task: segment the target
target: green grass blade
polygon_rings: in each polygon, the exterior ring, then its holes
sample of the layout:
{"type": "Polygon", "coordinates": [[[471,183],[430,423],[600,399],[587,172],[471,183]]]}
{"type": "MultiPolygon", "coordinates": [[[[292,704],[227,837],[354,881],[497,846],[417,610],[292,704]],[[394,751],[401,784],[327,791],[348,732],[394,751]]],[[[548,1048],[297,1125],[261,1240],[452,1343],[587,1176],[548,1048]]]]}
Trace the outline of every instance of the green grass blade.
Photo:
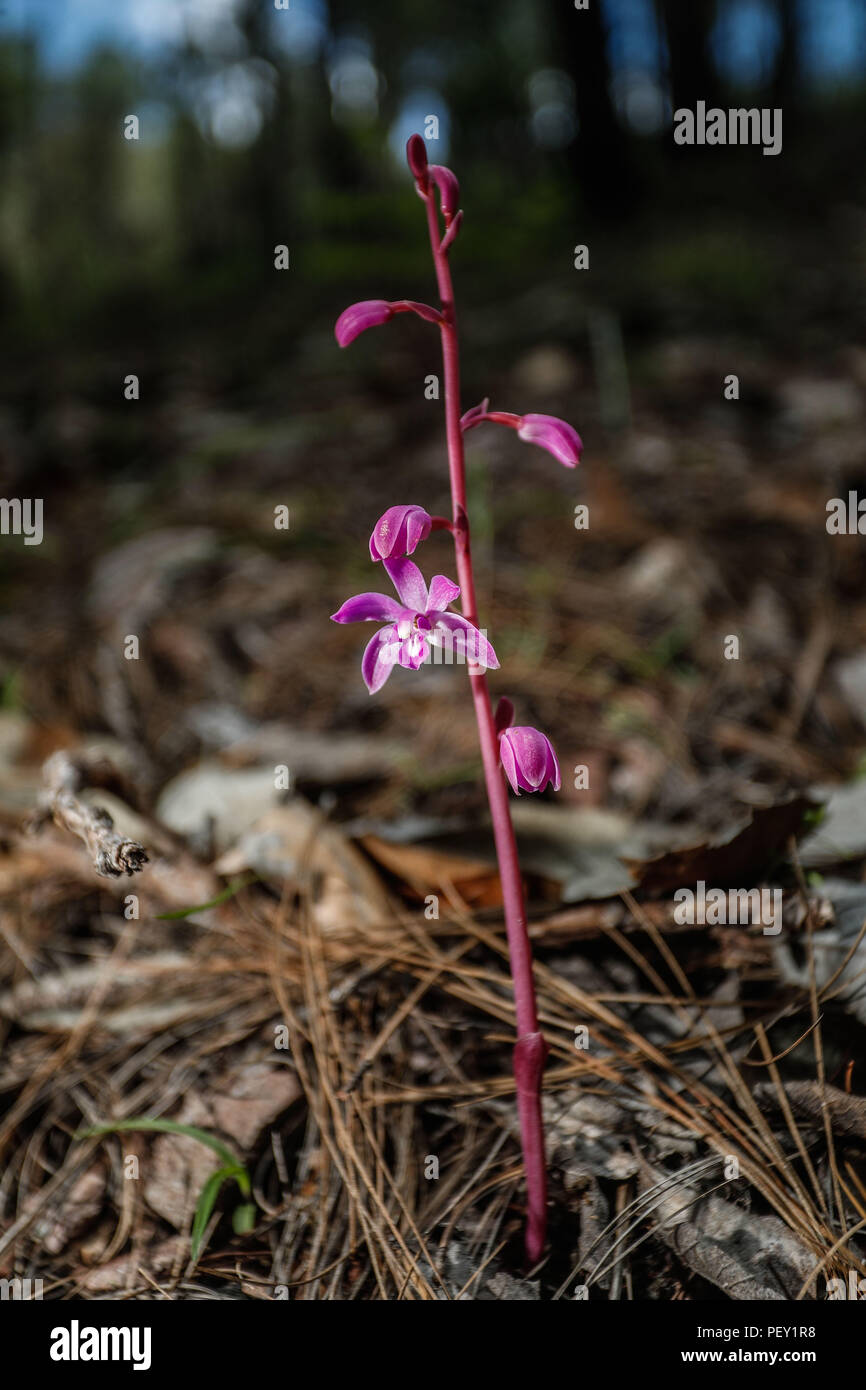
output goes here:
{"type": "Polygon", "coordinates": [[[245,1167],[228,1147],[209,1133],[196,1127],[168,1120],[140,1117],[92,1126],[78,1132],[73,1136],[76,1140],[122,1132],[156,1132],[174,1134],[193,1139],[212,1149],[223,1161],[223,1165],[211,1174],[202,1188],[195,1211],[191,1235],[191,1255],[194,1262],[198,1259],[207,1226],[223,1183],[233,1179],[247,1201],[235,1208],[232,1218],[233,1228],[237,1234],[245,1234],[254,1228],[256,1220],[256,1205],[251,1199],[251,1179],[245,1167]]]}
{"type": "Polygon", "coordinates": [[[236,1155],[223,1143],[207,1132],[196,1127],[168,1120],[140,1117],[92,1126],[78,1132],[73,1136],[76,1140],[119,1132],[141,1131],[148,1132],[161,1132],[181,1135],[201,1142],[213,1150],[226,1164],[244,1171],[236,1155]]]}
{"type": "Polygon", "coordinates": [[[216,1170],[206,1181],[201,1191],[194,1216],[191,1237],[191,1255],[194,1262],[198,1259],[207,1225],[214,1208],[218,1194],[224,1182],[237,1175],[237,1168],[228,1166],[216,1170]]]}
{"type": "Polygon", "coordinates": [[[157,915],[156,920],[180,920],[220,905],[234,896],[241,890],[257,880],[256,874],[232,882],[219,894],[210,901],[182,909],[157,915]]]}

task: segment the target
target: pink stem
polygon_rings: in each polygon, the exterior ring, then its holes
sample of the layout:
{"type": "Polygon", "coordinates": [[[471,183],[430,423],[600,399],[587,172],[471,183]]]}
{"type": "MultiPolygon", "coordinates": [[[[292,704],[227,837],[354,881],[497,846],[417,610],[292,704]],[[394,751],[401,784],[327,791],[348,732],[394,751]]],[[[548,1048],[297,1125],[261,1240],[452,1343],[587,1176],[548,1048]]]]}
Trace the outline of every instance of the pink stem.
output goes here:
{"type": "MultiPolygon", "coordinates": [[[[514,1060],[518,1112],[527,1185],[528,1209],[525,1239],[527,1258],[532,1265],[540,1258],[545,1244],[547,1185],[541,1105],[541,1078],[547,1046],[539,1030],[521,874],[505,781],[499,765],[499,747],[485,669],[470,665],[469,672],[503,895],[504,913],[514,991],[517,1032],[514,1060]]],[[[432,251],[440,298],[446,429],[453,510],[453,530],[463,615],[477,627],[478,621],[466,504],[465,466],[460,405],[459,351],[452,281],[446,250],[441,245],[437,214],[432,195],[425,198],[432,251]]]]}

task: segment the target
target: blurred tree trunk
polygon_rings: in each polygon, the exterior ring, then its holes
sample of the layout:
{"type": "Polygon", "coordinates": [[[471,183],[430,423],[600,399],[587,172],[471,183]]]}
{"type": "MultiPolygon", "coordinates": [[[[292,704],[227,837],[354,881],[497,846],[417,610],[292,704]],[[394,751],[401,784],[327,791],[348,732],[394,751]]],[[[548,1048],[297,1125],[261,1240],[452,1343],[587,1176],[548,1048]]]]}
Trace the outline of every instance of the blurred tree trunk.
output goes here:
{"type": "Polygon", "coordinates": [[[799,93],[798,88],[801,66],[800,28],[795,11],[795,0],[775,0],[774,6],[780,30],[780,41],[772,87],[772,101],[774,106],[783,108],[787,119],[789,112],[793,113],[798,104],[799,93]]]}
{"type": "Polygon", "coordinates": [[[294,200],[288,196],[296,175],[290,161],[291,149],[287,134],[291,116],[289,91],[281,56],[275,52],[270,10],[254,0],[246,0],[237,17],[238,26],[243,33],[251,56],[269,63],[274,79],[273,103],[270,110],[265,112],[261,133],[246,152],[241,168],[239,193],[248,223],[258,232],[265,229],[275,242],[289,242],[296,228],[293,214],[294,200]]]}
{"type": "Polygon", "coordinates": [[[718,77],[710,52],[710,35],[717,16],[717,0],[658,0],[669,56],[669,79],[673,108],[689,107],[694,108],[698,100],[704,100],[710,106],[721,104],[718,77]]]}
{"type": "Polygon", "coordinates": [[[595,215],[602,218],[619,216],[634,204],[637,192],[635,169],[628,140],[615,112],[610,87],[611,74],[606,45],[606,32],[600,4],[592,4],[588,10],[579,11],[559,0],[551,0],[551,29],[554,39],[553,62],[571,76],[575,84],[579,131],[569,151],[571,168],[581,193],[595,215]]]}

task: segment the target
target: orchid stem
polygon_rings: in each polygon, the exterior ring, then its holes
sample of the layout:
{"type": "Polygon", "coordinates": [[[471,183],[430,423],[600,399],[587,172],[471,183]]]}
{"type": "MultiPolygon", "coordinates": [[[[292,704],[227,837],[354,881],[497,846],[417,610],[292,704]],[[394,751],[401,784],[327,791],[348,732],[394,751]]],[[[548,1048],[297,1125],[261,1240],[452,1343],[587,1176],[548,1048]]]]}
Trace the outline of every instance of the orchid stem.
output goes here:
{"type": "MultiPolygon", "coordinates": [[[[541,1105],[541,1078],[547,1046],[539,1029],[521,872],[505,781],[500,767],[498,739],[485,669],[470,665],[469,672],[503,896],[504,913],[514,993],[517,1033],[514,1060],[518,1113],[527,1186],[528,1209],[525,1242],[527,1260],[534,1266],[545,1245],[547,1185],[541,1105]]],[[[466,484],[463,433],[461,428],[459,351],[452,281],[445,239],[441,238],[433,191],[430,187],[425,196],[432,254],[441,303],[440,329],[442,344],[446,430],[453,511],[453,529],[462,613],[477,628],[478,620],[466,503],[466,484]]]]}

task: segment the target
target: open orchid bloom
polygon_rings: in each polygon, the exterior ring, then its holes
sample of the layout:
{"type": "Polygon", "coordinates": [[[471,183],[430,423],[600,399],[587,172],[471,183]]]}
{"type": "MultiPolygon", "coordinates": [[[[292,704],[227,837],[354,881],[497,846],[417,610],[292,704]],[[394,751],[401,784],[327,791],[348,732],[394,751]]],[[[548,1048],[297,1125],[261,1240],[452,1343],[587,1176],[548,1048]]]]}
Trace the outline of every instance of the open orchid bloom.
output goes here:
{"type": "Polygon", "coordinates": [[[351,305],[342,312],[336,322],[334,332],[339,345],[344,348],[367,329],[383,324],[399,313],[412,312],[429,322],[439,323],[441,319],[441,312],[426,304],[408,300],[388,301],[374,299],[358,302],[351,305]]]}
{"type": "Polygon", "coordinates": [[[384,565],[397,591],[399,602],[390,596],[377,593],[365,593],[348,599],[332,617],[334,622],[381,621],[385,623],[367,645],[361,663],[363,677],[371,695],[382,687],[396,664],[416,670],[429,658],[431,647],[449,648],[476,666],[497,670],[499,663],[492,647],[480,631],[460,615],[446,610],[460,594],[460,588],[444,575],[433,576],[429,589],[418,567],[408,558],[384,559],[384,565]]]}
{"type": "Polygon", "coordinates": [[[515,429],[520,439],[537,445],[548,451],[565,467],[575,467],[579,463],[583,446],[581,438],[575,429],[560,418],[542,414],[529,414],[521,416],[508,412],[488,411],[489,400],[485,399],[482,403],[466,412],[461,419],[461,429],[465,432],[485,422],[501,423],[515,429]]]}
{"type": "Polygon", "coordinates": [[[504,729],[500,736],[500,758],[507,778],[514,792],[519,795],[521,791],[534,792],[542,790],[550,783],[557,791],[561,787],[561,776],[558,761],[549,739],[537,729],[527,726],[515,726],[504,729]]]}
{"type": "Polygon", "coordinates": [[[371,559],[376,561],[413,554],[420,542],[427,538],[433,525],[433,518],[418,504],[391,506],[381,517],[374,528],[369,541],[371,559]]]}

